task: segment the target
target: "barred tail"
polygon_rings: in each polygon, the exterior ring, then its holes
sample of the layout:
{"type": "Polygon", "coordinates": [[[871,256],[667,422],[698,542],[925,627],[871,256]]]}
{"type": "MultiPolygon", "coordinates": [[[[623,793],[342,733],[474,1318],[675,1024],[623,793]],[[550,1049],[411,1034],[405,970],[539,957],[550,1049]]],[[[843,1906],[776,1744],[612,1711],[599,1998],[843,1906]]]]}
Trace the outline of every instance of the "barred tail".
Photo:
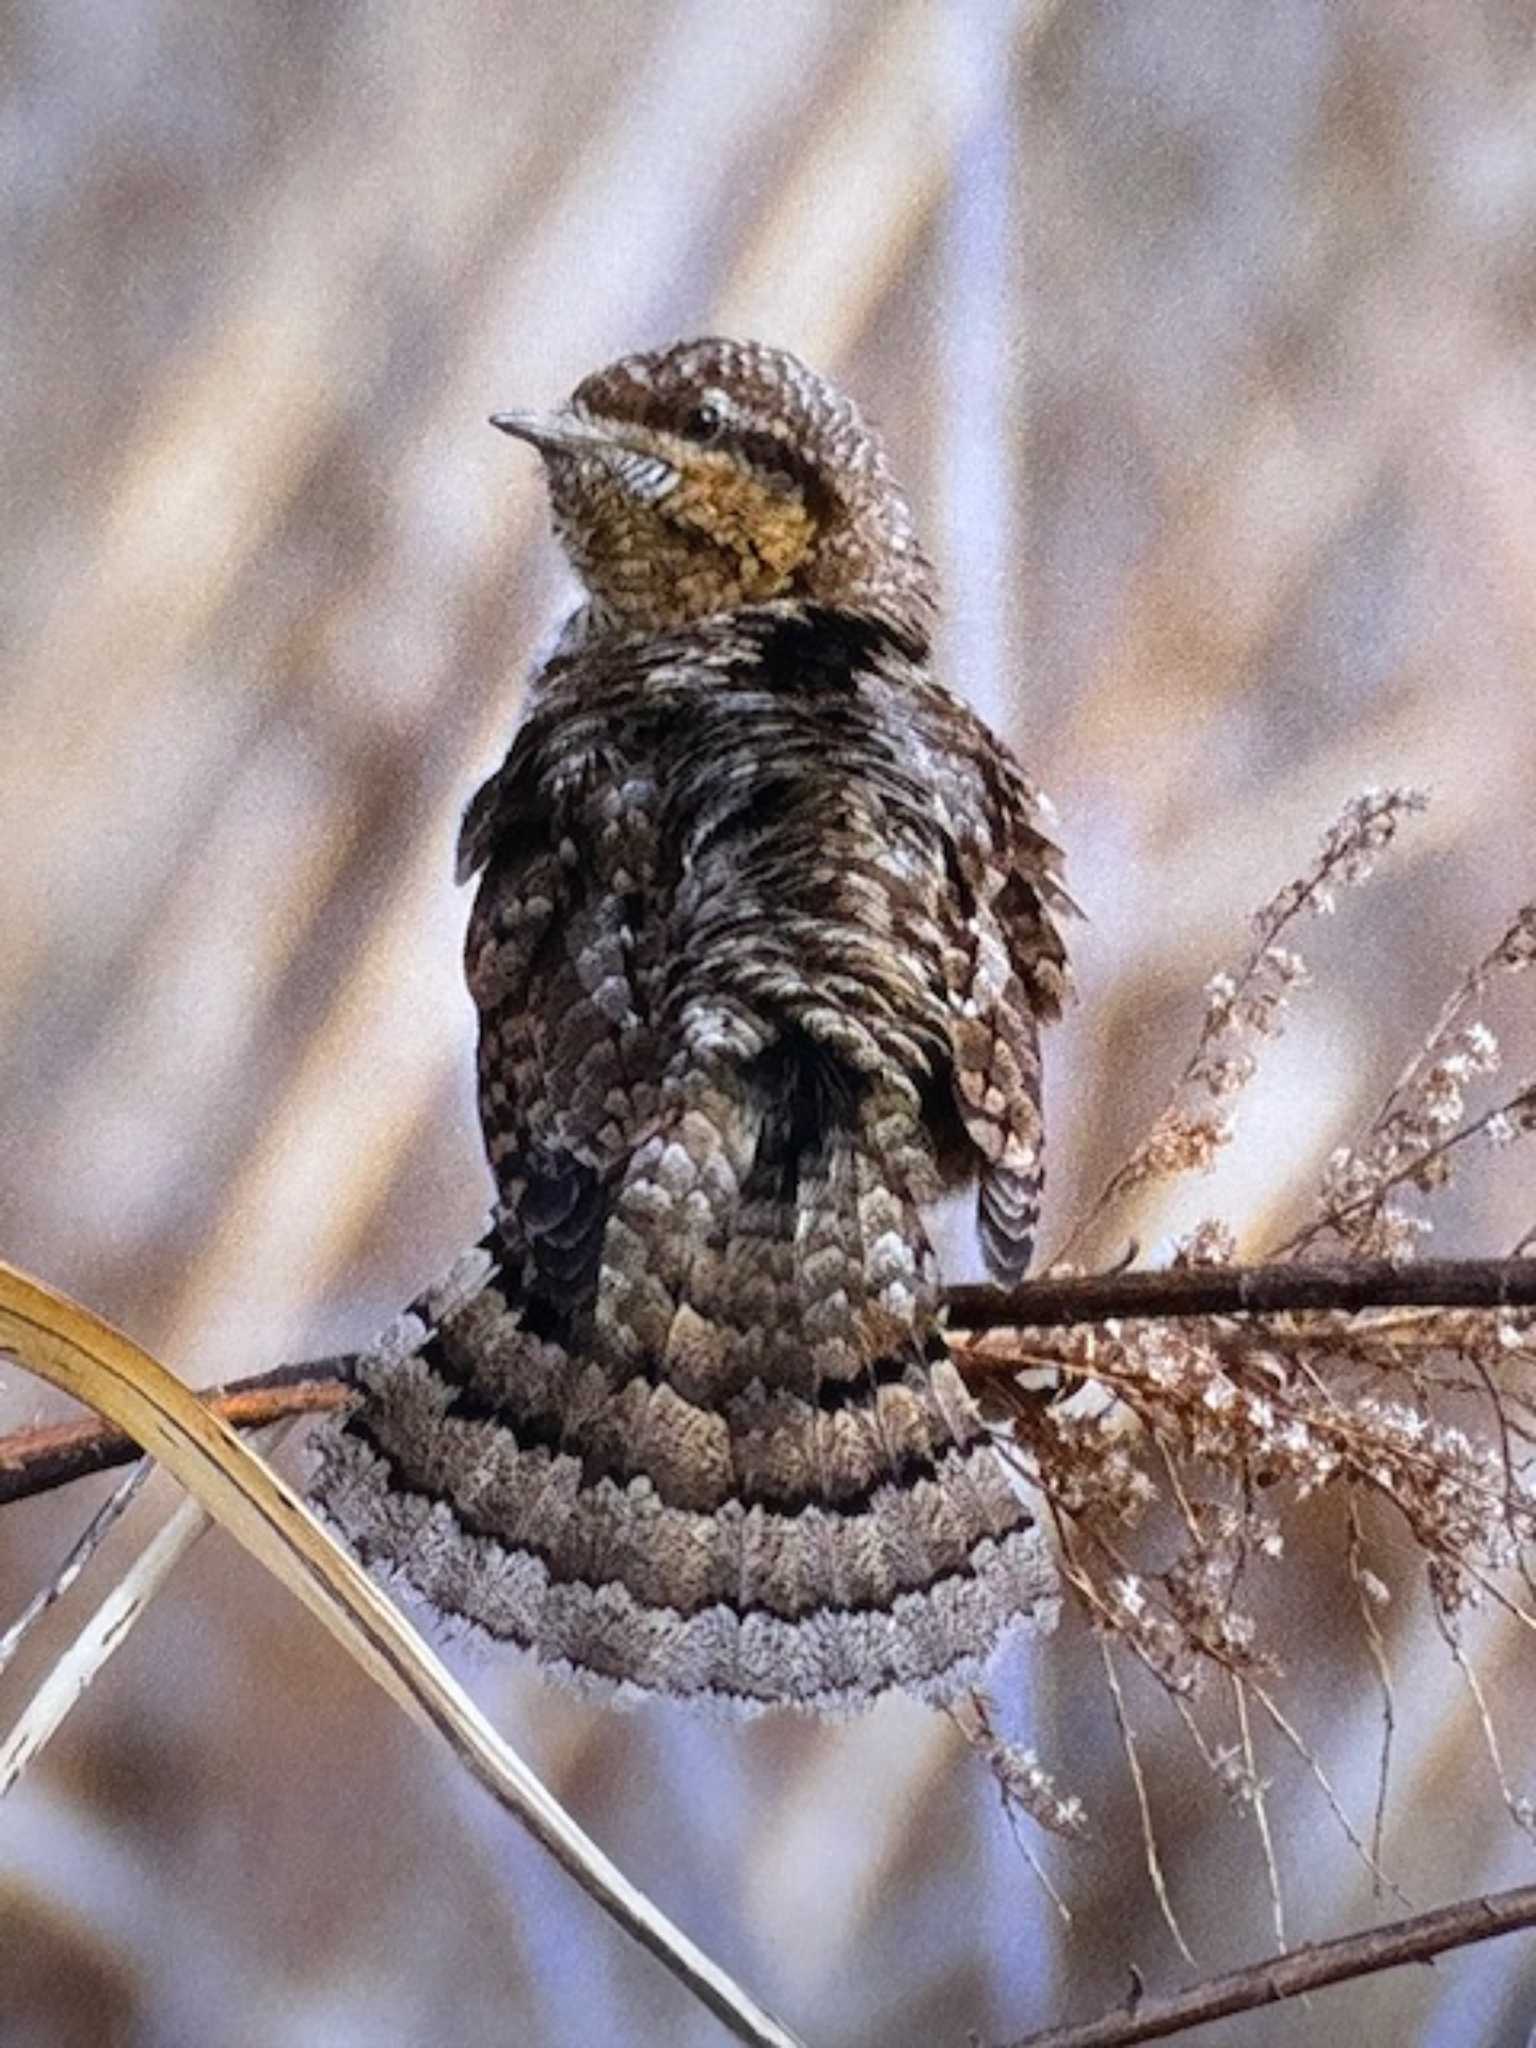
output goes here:
{"type": "Polygon", "coordinates": [[[959,1381],[937,1326],[934,1261],[903,1172],[911,1122],[902,1104],[872,1101],[787,1170],[749,1093],[692,1087],[605,1187],[589,1174],[567,1202],[549,1177],[400,1323],[362,1368],[360,1407],[326,1430],[315,1497],[368,1562],[396,1572],[436,1608],[532,1650],[559,1673],[625,1690],[711,1700],[749,1711],[774,1704],[853,1708],[896,1686],[941,1699],[975,1678],[1007,1624],[1049,1608],[1054,1584],[1042,1539],[959,1381]]]}

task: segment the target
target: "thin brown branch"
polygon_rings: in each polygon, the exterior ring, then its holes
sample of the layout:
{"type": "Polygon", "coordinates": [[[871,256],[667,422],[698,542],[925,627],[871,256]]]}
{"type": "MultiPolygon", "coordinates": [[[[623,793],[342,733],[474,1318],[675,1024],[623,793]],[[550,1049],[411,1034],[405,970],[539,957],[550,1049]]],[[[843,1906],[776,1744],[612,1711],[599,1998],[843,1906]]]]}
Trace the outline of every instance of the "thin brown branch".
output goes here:
{"type": "MultiPolygon", "coordinates": [[[[1056,1278],[1045,1276],[1008,1291],[973,1285],[953,1288],[947,1296],[949,1327],[968,1332],[1007,1328],[1060,1327],[1120,1319],[1362,1311],[1403,1306],[1499,1309],[1536,1307],[1536,1259],[1286,1262],[1250,1265],[1181,1267],[1056,1278]]],[[[966,1371],[982,1377],[988,1370],[984,1359],[967,1357],[966,1371]]]]}
{"type": "Polygon", "coordinates": [[[1412,1962],[1428,1962],[1437,1955],[1507,1933],[1536,1927],[1536,1884],[1467,1900],[1348,1936],[1302,1946],[1166,1997],[1142,1998],[1132,2007],[1119,2007],[1093,2020],[1034,2033],[1008,2044],[1006,2048],[1134,2048],[1134,2044],[1166,2039],[1210,2022],[1259,2009],[1332,1985],[1412,1962]]]}
{"type": "MultiPolygon", "coordinates": [[[[93,1418],[25,1429],[0,1438],[0,1505],[46,1492],[79,1479],[133,1462],[144,1454],[132,1438],[93,1418]]],[[[354,1360],[340,1357],[278,1367],[209,1391],[206,1398],[213,1410],[238,1429],[254,1429],[297,1416],[327,1412],[346,1405],[353,1397],[345,1377],[354,1360]]]]}
{"type": "MultiPolygon", "coordinates": [[[[1008,1292],[979,1284],[952,1288],[946,1296],[950,1329],[970,1334],[1006,1329],[1052,1329],[1119,1320],[1233,1315],[1344,1314],[1399,1307],[1499,1309],[1536,1307],[1536,1257],[1458,1260],[1289,1262],[1242,1266],[1198,1266],[1033,1279],[1008,1292]]],[[[129,1439],[92,1420],[20,1430],[0,1439],[0,1506],[130,1462],[138,1453],[129,1439]]],[[[346,1382],[356,1360],[344,1356],[276,1368],[215,1390],[207,1397],[220,1415],[239,1428],[256,1428],[292,1416],[334,1410],[352,1398],[346,1382]]],[[[958,1360],[965,1378],[975,1385],[1011,1375],[1019,1366],[1015,1357],[992,1357],[966,1346],[958,1360]]]]}

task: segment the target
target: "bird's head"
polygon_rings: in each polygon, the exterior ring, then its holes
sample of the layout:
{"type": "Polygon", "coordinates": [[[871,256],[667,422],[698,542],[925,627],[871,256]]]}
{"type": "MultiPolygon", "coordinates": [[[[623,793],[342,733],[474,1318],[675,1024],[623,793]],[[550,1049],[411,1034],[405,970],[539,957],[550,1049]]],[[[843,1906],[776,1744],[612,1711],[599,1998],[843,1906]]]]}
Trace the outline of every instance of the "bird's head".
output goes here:
{"type": "Polygon", "coordinates": [[[917,544],[905,499],[888,474],[880,443],[849,401],[788,353],[756,344],[707,338],[621,359],[584,380],[564,407],[549,414],[497,413],[491,424],[534,445],[545,460],[556,532],[601,617],[623,630],[664,631],[747,604],[787,597],[876,613],[923,634],[932,602],[932,574],[917,544]]]}

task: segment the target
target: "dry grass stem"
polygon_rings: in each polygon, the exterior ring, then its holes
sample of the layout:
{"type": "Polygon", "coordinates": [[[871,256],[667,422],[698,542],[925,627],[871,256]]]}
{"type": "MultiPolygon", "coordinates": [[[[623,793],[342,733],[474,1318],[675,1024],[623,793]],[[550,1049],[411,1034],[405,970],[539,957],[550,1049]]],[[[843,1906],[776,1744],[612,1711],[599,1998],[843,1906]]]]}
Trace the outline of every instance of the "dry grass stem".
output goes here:
{"type": "Polygon", "coordinates": [[[1268,1784],[1258,1769],[1249,1713],[1246,1688],[1242,1679],[1234,1673],[1229,1675],[1239,1727],[1240,1745],[1237,1760],[1241,1769],[1233,1785],[1233,1794],[1251,1811],[1262,1851],[1277,1947],[1283,1950],[1288,1945],[1283,1892],[1268,1814],[1267,1799],[1268,1784]]]}
{"type": "Polygon", "coordinates": [[[796,2037],[696,1947],[591,1841],[501,1737],[399,1611],[288,1488],[218,1416],[137,1345],[82,1308],[0,1261],[0,1344],[28,1369],[104,1414],[170,1469],[202,1506],[307,1606],[371,1678],[413,1717],[446,1741],[460,1762],[618,1924],[661,1962],[738,2039],[760,2048],[799,2048],[796,2037]]]}
{"type": "Polygon", "coordinates": [[[1173,1907],[1159,1853],[1146,1782],[1109,1641],[1105,1637],[1100,1644],[1107,1685],[1113,1702],[1117,1726],[1138,1806],[1144,1855],[1150,1882],[1164,1921],[1181,1956],[1194,1968],[1195,1959],[1186,1941],[1173,1907]]]}
{"type": "Polygon", "coordinates": [[[208,1515],[195,1499],[183,1499],[49,1670],[9,1734],[0,1745],[0,1799],[4,1796],[38,1755],[149,1606],[176,1565],[211,1523],[208,1515]]]}
{"type": "Polygon", "coordinates": [[[1377,1608],[1391,1600],[1390,1590],[1366,1564],[1364,1531],[1361,1525],[1359,1500],[1353,1497],[1348,1504],[1347,1570],[1355,1592],[1362,1630],[1380,1689],[1382,1701],[1382,1736],[1378,1753],[1376,1794],[1372,1828],[1372,1856],[1377,1865],[1381,1864],[1388,1805],[1392,1751],[1396,1725],[1395,1700],[1386,1642],[1377,1619],[1377,1608]]]}
{"type": "MultiPolygon", "coordinates": [[[[1365,792],[1350,802],[1325,836],[1312,867],[1282,889],[1254,914],[1252,945],[1235,969],[1214,974],[1206,986],[1204,1013],[1195,1046],[1145,1137],[1108,1179],[1069,1231],[1050,1263],[1059,1266],[1102,1227],[1122,1200],[1148,1183],[1208,1170],[1232,1135],[1232,1107],[1255,1074],[1263,1047],[1282,1035],[1290,996],[1310,979],[1304,959],[1284,941],[1302,917],[1333,912],[1338,888],[1365,882],[1407,818],[1425,808],[1427,796],[1411,787],[1365,792]]],[[[1226,1257],[1232,1256],[1225,1226],[1214,1226],[1226,1257]]],[[[1196,1254],[1211,1260],[1215,1241],[1196,1254]]]]}
{"type": "Polygon", "coordinates": [[[121,1482],[85,1527],[48,1581],[38,1590],[0,1636],[0,1676],[5,1671],[31,1628],[73,1586],[116,1522],[138,1494],[151,1469],[151,1461],[142,1459],[125,1481],[121,1482]]]}

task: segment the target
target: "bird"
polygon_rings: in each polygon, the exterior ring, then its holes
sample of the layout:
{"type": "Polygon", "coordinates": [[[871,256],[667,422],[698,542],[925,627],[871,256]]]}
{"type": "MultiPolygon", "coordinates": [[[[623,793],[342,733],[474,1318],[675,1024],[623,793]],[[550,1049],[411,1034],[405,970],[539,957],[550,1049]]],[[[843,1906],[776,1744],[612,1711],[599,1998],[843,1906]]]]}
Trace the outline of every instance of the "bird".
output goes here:
{"type": "Polygon", "coordinates": [[[581,586],[581,601],[531,682],[507,756],[467,806],[459,848],[460,880],[477,880],[464,960],[479,1021],[478,1106],[497,1201],[484,1237],[362,1357],[351,1410],[327,1427],[312,1487],[318,1505],[371,1570],[474,1634],[523,1646],[553,1675],[625,1701],[658,1695],[748,1713],[777,1706],[848,1712],[898,1690],[941,1705],[978,1681],[1008,1631],[1054,1620],[1057,1584],[1042,1520],[963,1385],[945,1338],[930,1211],[947,1192],[971,1188],[988,1272],[1008,1283],[1027,1269],[1044,1171],[1039,1036],[1068,989],[1060,857],[1042,829],[1042,800],[1014,755],[934,674],[935,578],[878,436],[850,399],[784,349],[711,337],[628,355],[586,378],[557,410],[496,413],[490,423],[542,457],[554,531],[581,586]]]}

